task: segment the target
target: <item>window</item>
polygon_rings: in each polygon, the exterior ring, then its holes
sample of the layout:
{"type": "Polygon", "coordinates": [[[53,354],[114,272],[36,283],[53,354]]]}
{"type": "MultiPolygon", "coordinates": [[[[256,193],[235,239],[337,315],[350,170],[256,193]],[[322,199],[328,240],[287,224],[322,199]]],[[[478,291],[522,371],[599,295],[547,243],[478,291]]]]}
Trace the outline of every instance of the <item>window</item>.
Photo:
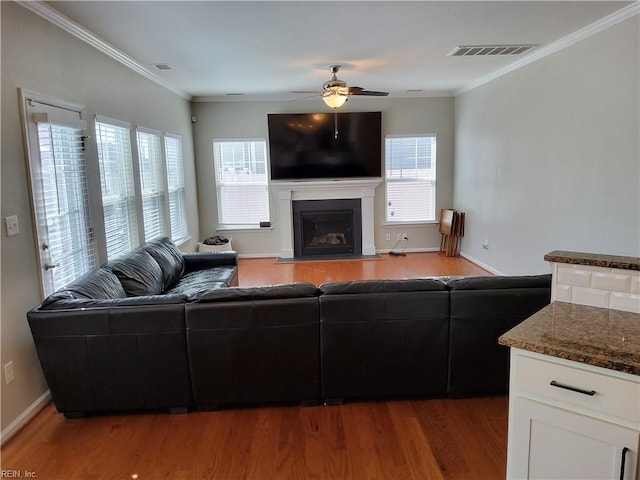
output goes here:
{"type": "Polygon", "coordinates": [[[107,253],[107,258],[112,259],[127,253],[140,244],[139,239],[137,216],[135,188],[129,124],[112,120],[96,118],[96,138],[100,171],[102,202],[107,253]]]}
{"type": "Polygon", "coordinates": [[[46,103],[41,103],[33,98],[25,98],[25,93],[21,93],[25,108],[28,143],[29,170],[36,227],[36,238],[41,268],[42,291],[45,296],[70,283],[97,264],[91,224],[84,142],[85,123],[81,118],[80,107],[73,108],[60,102],[58,107],[52,99],[45,99],[46,103]]]}
{"type": "Polygon", "coordinates": [[[166,173],[167,177],[169,211],[171,235],[172,240],[176,242],[187,237],[188,233],[186,218],[185,186],[184,181],[184,169],[182,151],[182,140],[180,136],[166,133],[164,138],[165,144],[166,173]]]}
{"type": "Polygon", "coordinates": [[[164,166],[162,156],[161,138],[159,132],[138,128],[137,133],[138,157],[140,177],[142,211],[144,230],[144,240],[147,241],[164,236],[166,220],[164,176],[164,166]]]}
{"type": "Polygon", "coordinates": [[[67,285],[101,263],[128,253],[144,241],[167,235],[177,243],[188,239],[183,163],[182,140],[180,136],[139,127],[135,130],[126,122],[95,116],[96,155],[87,158],[85,151],[85,122],[82,117],[82,107],[47,96],[20,89],[22,121],[25,129],[33,218],[43,296],[46,296],[67,285]]]}
{"type": "Polygon", "coordinates": [[[266,140],[245,140],[243,141],[213,141],[214,159],[218,209],[218,223],[220,228],[240,228],[257,227],[261,221],[269,221],[269,205],[268,182],[266,159],[266,140]]]}
{"type": "Polygon", "coordinates": [[[390,223],[414,223],[435,221],[436,157],[436,135],[422,135],[420,136],[386,136],[385,141],[385,175],[386,197],[386,221],[390,223]]]}
{"type": "Polygon", "coordinates": [[[96,136],[100,169],[102,198],[107,255],[107,259],[113,259],[130,251],[142,242],[167,235],[175,241],[185,239],[188,235],[186,220],[184,175],[181,137],[169,133],[163,137],[159,131],[138,127],[135,132],[136,142],[132,153],[131,136],[131,127],[127,122],[96,117],[96,136]]]}

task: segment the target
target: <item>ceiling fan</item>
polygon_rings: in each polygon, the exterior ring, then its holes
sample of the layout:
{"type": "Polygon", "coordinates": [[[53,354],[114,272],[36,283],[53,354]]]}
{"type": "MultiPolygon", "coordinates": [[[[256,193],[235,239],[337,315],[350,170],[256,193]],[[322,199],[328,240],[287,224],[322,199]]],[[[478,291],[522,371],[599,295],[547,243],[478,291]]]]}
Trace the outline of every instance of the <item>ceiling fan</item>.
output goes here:
{"type": "MultiPolygon", "coordinates": [[[[323,90],[319,93],[322,97],[326,105],[334,109],[341,107],[348,99],[349,95],[378,96],[387,96],[388,92],[366,90],[361,87],[349,87],[346,82],[337,78],[337,74],[341,66],[339,65],[332,65],[328,68],[332,74],[332,78],[323,83],[323,90]]],[[[292,93],[317,93],[315,92],[297,91],[292,93]]]]}

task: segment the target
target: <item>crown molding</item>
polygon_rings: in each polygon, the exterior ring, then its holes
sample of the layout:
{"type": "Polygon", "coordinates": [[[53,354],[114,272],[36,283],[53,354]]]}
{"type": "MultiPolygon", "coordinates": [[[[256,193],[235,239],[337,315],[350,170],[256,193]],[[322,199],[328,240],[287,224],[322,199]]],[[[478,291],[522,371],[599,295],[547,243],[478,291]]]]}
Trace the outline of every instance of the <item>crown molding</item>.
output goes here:
{"type": "Polygon", "coordinates": [[[557,52],[613,26],[640,13],[640,1],[635,2],[575,32],[545,46],[535,50],[513,63],[473,82],[455,91],[456,96],[476,88],[487,83],[547,56],[557,52]]]}
{"type": "Polygon", "coordinates": [[[40,0],[16,0],[16,3],[36,14],[67,32],[142,76],[165,88],[187,100],[191,101],[191,95],[175,87],[148,69],[146,65],[140,62],[113,46],[96,35],[60,13],[40,0]]]}

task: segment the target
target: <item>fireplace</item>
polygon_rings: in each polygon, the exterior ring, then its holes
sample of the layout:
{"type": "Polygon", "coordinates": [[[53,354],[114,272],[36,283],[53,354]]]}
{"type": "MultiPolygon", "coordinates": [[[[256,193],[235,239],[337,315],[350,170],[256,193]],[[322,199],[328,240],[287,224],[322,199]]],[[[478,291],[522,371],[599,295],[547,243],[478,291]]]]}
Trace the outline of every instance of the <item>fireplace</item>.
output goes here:
{"type": "Polygon", "coordinates": [[[277,201],[280,225],[280,258],[285,259],[294,258],[293,202],[312,200],[342,200],[346,199],[360,201],[361,222],[358,226],[361,236],[360,244],[356,246],[363,256],[374,256],[376,252],[374,237],[374,201],[376,188],[381,182],[380,178],[368,178],[364,179],[327,180],[309,181],[272,181],[273,194],[277,201]]]}
{"type": "Polygon", "coordinates": [[[360,199],[332,199],[328,200],[305,200],[293,202],[294,257],[309,257],[344,256],[348,257],[362,255],[362,233],[361,204],[360,199]]]}

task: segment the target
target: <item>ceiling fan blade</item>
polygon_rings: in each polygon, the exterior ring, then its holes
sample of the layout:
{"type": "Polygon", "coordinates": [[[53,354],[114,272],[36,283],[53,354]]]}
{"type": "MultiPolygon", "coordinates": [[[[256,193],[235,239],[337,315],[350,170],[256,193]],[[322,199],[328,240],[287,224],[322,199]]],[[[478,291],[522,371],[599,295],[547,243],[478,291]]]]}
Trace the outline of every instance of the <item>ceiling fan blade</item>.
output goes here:
{"type": "Polygon", "coordinates": [[[290,93],[297,94],[315,94],[319,95],[323,92],[320,92],[316,90],[312,91],[299,90],[297,91],[290,91],[290,93]]]}
{"type": "Polygon", "coordinates": [[[375,91],[365,90],[359,87],[350,87],[350,91],[349,94],[352,95],[374,96],[387,96],[390,94],[387,92],[375,91]],[[352,91],[351,92],[352,89],[356,89],[352,91]]]}

